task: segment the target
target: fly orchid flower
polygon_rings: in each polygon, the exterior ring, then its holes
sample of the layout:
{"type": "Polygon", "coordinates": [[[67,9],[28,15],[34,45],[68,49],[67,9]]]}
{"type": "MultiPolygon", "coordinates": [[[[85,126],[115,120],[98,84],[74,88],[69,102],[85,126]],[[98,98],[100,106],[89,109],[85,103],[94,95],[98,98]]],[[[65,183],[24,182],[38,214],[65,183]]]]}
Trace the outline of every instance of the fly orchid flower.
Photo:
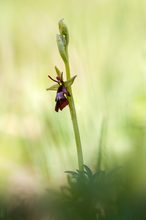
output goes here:
{"type": "Polygon", "coordinates": [[[69,105],[68,97],[70,97],[71,96],[68,90],[69,87],[73,84],[74,80],[76,77],[76,75],[70,79],[66,81],[63,80],[63,71],[61,74],[57,67],[55,67],[57,74],[57,75],[56,79],[53,79],[49,74],[48,76],[51,80],[58,84],[56,84],[47,89],[48,90],[52,90],[57,91],[55,100],[56,104],[55,106],[55,110],[57,113],[60,109],[61,111],[68,105],[69,105]]]}

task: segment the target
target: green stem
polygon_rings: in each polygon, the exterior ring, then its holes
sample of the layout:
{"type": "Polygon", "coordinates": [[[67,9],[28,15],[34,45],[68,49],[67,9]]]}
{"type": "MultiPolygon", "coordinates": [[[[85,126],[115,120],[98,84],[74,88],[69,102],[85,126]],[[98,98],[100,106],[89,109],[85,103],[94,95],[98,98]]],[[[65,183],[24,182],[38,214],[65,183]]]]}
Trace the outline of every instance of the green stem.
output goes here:
{"type": "MultiPolygon", "coordinates": [[[[71,87],[68,89],[71,95],[72,96],[68,99],[69,101],[69,105],[71,117],[73,125],[74,133],[76,142],[77,152],[78,159],[79,169],[81,172],[83,169],[83,155],[81,142],[79,129],[78,124],[76,111],[75,107],[74,100],[71,87]]],[[[70,78],[70,70],[69,61],[65,62],[66,76],[68,81],[70,78]]]]}

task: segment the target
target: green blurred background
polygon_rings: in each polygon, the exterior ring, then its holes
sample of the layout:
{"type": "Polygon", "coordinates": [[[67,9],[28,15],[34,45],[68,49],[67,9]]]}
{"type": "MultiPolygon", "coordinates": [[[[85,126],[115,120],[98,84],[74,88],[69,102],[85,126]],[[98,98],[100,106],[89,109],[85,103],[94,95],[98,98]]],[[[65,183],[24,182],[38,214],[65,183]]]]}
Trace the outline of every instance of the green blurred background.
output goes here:
{"type": "Polygon", "coordinates": [[[55,93],[44,90],[53,83],[48,80],[47,74],[55,77],[54,65],[56,65],[64,72],[64,66],[57,49],[56,38],[58,31],[58,21],[63,17],[68,26],[70,35],[69,54],[72,75],[77,74],[73,89],[80,129],[85,163],[94,169],[98,161],[98,154],[100,145],[102,121],[104,120],[106,128],[102,138],[101,168],[109,168],[115,166],[123,166],[128,163],[132,163],[135,179],[141,186],[146,184],[145,160],[146,156],[146,43],[146,2],[142,0],[94,0],[90,1],[76,0],[64,0],[60,1],[44,0],[0,0],[0,127],[0,188],[12,191],[19,188],[37,190],[49,186],[61,185],[65,180],[64,170],[69,170],[77,168],[76,146],[68,107],[58,113],[54,112],[55,100],[55,93]]]}

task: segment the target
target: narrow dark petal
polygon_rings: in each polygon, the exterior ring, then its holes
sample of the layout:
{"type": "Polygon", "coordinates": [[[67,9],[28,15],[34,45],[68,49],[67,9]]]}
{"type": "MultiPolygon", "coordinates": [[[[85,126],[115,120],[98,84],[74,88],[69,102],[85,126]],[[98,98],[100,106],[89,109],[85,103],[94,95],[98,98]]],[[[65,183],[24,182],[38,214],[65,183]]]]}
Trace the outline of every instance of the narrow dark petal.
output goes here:
{"type": "Polygon", "coordinates": [[[53,81],[57,83],[58,83],[58,80],[53,79],[49,74],[48,77],[49,78],[53,81]]]}

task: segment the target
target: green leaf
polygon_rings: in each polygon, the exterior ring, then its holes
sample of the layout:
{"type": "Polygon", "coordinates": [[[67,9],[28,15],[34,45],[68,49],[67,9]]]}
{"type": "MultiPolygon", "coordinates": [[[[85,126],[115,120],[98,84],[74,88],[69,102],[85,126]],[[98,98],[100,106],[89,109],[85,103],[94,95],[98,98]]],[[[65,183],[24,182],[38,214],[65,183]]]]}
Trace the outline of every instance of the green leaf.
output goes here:
{"type": "Polygon", "coordinates": [[[59,84],[54,84],[54,85],[46,89],[48,92],[48,90],[57,91],[59,87],[59,84]]]}
{"type": "Polygon", "coordinates": [[[88,166],[84,165],[84,170],[86,171],[84,171],[88,176],[90,178],[93,176],[92,172],[90,168],[88,166]]]}
{"type": "Polygon", "coordinates": [[[73,176],[77,176],[78,175],[77,172],[73,171],[66,171],[64,172],[73,176]]]}
{"type": "Polygon", "coordinates": [[[76,74],[75,76],[74,76],[70,79],[64,82],[64,86],[66,87],[70,87],[73,83],[75,79],[77,76],[76,74]]]}

